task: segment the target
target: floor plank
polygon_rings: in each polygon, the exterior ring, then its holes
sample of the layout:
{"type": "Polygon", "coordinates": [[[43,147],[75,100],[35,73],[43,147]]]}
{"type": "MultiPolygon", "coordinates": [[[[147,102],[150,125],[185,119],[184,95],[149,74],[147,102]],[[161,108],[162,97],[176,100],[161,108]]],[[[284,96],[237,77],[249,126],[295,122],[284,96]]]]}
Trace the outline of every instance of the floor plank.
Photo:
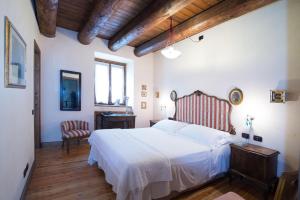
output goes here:
{"type": "MultiPolygon", "coordinates": [[[[113,200],[117,197],[112,190],[112,187],[106,182],[104,173],[95,166],[89,166],[87,162],[89,150],[89,145],[85,142],[79,145],[72,144],[70,148],[70,155],[57,144],[44,145],[44,148],[36,150],[36,167],[33,172],[32,178],[27,191],[26,198],[28,200],[51,200],[55,199],[60,200],[109,200],[113,200]]],[[[221,178],[199,189],[181,194],[174,199],[179,200],[212,200],[217,197],[230,191],[235,192],[247,200],[263,200],[263,192],[258,188],[253,187],[244,181],[235,179],[231,184],[227,178],[221,178]]]]}

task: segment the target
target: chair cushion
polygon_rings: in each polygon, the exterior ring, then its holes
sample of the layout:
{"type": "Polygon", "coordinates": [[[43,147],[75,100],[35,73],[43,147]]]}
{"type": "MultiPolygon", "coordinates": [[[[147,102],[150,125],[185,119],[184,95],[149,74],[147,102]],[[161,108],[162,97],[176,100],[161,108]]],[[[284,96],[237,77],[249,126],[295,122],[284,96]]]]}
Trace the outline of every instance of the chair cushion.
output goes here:
{"type": "Polygon", "coordinates": [[[72,130],[64,132],[63,137],[67,138],[67,139],[71,138],[82,137],[88,137],[90,135],[90,131],[88,130],[72,130]]]}

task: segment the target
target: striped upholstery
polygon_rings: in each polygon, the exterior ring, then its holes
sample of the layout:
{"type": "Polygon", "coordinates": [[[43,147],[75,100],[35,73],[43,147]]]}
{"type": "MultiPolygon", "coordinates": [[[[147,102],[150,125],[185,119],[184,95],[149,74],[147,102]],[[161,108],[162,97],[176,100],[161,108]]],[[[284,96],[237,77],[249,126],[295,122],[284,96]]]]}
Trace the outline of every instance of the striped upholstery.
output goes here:
{"type": "Polygon", "coordinates": [[[88,122],[83,121],[79,121],[77,122],[79,129],[84,130],[89,130],[88,122]]]}
{"type": "Polygon", "coordinates": [[[73,121],[66,121],[62,122],[61,126],[62,130],[62,137],[65,138],[69,139],[70,138],[82,137],[86,137],[90,135],[89,126],[88,127],[88,122],[75,120],[71,120],[73,121]]]}
{"type": "Polygon", "coordinates": [[[78,125],[77,121],[64,121],[62,124],[64,131],[74,130],[78,129],[78,125]]]}
{"type": "Polygon", "coordinates": [[[235,134],[233,127],[231,124],[230,117],[231,111],[231,107],[230,103],[226,100],[217,98],[217,97],[207,95],[199,91],[193,92],[193,94],[176,99],[176,112],[175,116],[176,120],[189,123],[201,125],[212,128],[228,132],[235,134]]]}
{"type": "Polygon", "coordinates": [[[71,131],[64,132],[64,133],[63,137],[68,138],[68,139],[70,138],[83,137],[87,136],[85,137],[89,136],[90,133],[89,130],[69,130],[71,131]]]}

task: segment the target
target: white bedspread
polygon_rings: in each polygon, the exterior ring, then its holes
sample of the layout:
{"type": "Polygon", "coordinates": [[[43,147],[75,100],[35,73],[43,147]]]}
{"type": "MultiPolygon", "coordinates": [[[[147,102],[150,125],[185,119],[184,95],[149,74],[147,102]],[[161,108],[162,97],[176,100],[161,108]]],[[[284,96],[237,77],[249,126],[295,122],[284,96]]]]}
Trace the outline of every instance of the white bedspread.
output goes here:
{"type": "Polygon", "coordinates": [[[172,191],[181,191],[194,186],[204,183],[219,173],[227,170],[228,166],[228,150],[224,147],[214,150],[207,146],[202,145],[190,139],[170,134],[154,128],[141,128],[137,129],[121,129],[99,130],[93,132],[89,139],[91,150],[88,163],[93,164],[97,162],[99,167],[104,170],[107,181],[113,186],[113,190],[117,195],[117,200],[130,199],[150,199],[159,198],[169,194],[172,191]],[[156,192],[154,190],[156,182],[165,188],[160,187],[162,191],[156,192]],[[143,191],[147,189],[147,192],[143,191]]]}

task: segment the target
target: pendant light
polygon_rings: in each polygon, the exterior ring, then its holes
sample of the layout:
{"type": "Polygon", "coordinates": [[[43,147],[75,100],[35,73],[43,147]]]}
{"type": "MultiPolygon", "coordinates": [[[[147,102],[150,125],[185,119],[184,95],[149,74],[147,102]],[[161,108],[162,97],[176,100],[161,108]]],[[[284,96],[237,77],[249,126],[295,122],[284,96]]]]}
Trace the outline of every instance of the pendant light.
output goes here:
{"type": "Polygon", "coordinates": [[[169,59],[175,59],[181,55],[181,52],[175,49],[173,45],[172,47],[173,33],[173,28],[172,17],[170,17],[170,25],[169,36],[166,47],[162,50],[161,51],[162,55],[169,59]]]}

